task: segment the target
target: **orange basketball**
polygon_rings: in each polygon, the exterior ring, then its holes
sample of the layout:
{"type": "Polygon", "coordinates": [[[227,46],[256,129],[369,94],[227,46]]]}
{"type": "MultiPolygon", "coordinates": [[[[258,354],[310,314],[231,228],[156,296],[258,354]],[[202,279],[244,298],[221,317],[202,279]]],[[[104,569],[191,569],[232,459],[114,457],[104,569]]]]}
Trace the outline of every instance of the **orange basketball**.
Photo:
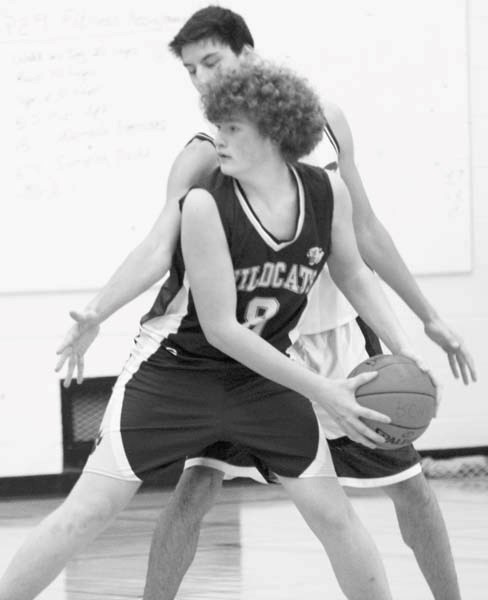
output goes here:
{"type": "Polygon", "coordinates": [[[364,422],[373,430],[384,437],[386,441],[378,447],[385,449],[393,449],[408,445],[419,437],[428,427],[435,411],[436,389],[429,376],[423,371],[409,358],[395,355],[377,355],[364,361],[354,368],[349,377],[370,371],[377,371],[379,375],[375,379],[359,387],[356,391],[356,399],[361,405],[385,414],[391,418],[391,423],[386,424],[364,418],[364,422]]]}

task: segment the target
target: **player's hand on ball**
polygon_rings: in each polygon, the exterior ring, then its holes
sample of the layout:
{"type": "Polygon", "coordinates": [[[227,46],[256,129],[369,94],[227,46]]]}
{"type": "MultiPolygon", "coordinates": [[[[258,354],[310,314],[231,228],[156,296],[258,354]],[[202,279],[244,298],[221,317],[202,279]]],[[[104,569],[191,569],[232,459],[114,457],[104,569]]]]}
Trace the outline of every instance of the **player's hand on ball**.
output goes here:
{"type": "Polygon", "coordinates": [[[93,311],[86,310],[82,311],[70,311],[70,316],[76,322],[66,334],[64,339],[56,352],[60,357],[54,371],[59,372],[68,360],[68,365],[64,381],[64,387],[69,387],[76,369],[76,383],[82,383],[84,372],[84,355],[98,334],[100,329],[98,315],[93,311]]]}
{"type": "Polygon", "coordinates": [[[360,405],[355,398],[355,392],[357,388],[372,380],[377,376],[377,372],[368,372],[343,380],[327,380],[330,386],[326,395],[321,398],[319,402],[340,426],[349,438],[370,448],[375,448],[384,442],[384,438],[364,423],[362,419],[366,418],[383,423],[390,423],[391,419],[387,415],[360,405]]]}
{"type": "Polygon", "coordinates": [[[439,408],[442,396],[442,385],[437,377],[434,373],[418,355],[414,352],[410,350],[405,349],[398,353],[399,355],[404,356],[413,360],[420,370],[424,372],[428,375],[432,382],[434,386],[436,391],[435,404],[435,412],[434,416],[436,416],[439,408]]]}
{"type": "Polygon", "coordinates": [[[427,322],[424,325],[424,331],[429,338],[446,352],[451,370],[455,378],[461,377],[465,385],[468,385],[470,381],[475,382],[477,378],[474,361],[461,338],[448,327],[442,320],[437,318],[427,322]]]}

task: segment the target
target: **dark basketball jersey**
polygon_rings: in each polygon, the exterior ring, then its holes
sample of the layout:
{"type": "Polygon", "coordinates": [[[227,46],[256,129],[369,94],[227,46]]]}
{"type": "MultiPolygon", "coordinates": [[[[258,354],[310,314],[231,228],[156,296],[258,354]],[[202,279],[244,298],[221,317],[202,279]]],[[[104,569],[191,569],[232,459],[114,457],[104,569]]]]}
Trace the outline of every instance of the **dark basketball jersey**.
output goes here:
{"type": "MultiPolygon", "coordinates": [[[[207,180],[195,187],[206,189],[214,198],[226,237],[234,269],[237,297],[236,315],[238,322],[252,329],[280,351],[285,352],[297,336],[296,325],[306,305],[308,295],[330,252],[330,237],[333,209],[333,195],[328,176],[322,169],[304,164],[291,166],[296,182],[299,209],[293,238],[286,241],[277,240],[259,221],[237,180],[216,170],[207,180]]],[[[167,362],[169,354],[177,358],[175,365],[209,368],[213,365],[236,362],[208,343],[199,323],[183,260],[181,246],[178,241],[169,277],[162,287],[150,312],[143,317],[141,335],[151,340],[152,354],[145,353],[152,363],[167,362]]]]}

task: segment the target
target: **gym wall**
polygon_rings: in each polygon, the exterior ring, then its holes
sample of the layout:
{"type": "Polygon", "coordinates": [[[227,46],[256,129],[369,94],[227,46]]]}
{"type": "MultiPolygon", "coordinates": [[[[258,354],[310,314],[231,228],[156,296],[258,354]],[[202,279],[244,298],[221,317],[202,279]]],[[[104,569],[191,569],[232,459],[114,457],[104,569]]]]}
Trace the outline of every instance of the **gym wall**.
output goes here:
{"type": "MultiPolygon", "coordinates": [[[[0,477],[59,474],[67,467],[63,451],[63,420],[60,379],[54,371],[55,351],[70,323],[67,310],[83,307],[150,227],[164,203],[165,179],[173,157],[196,130],[206,127],[198,111],[198,101],[182,68],[165,47],[187,16],[207,3],[188,0],[176,2],[98,0],[83,2],[47,0],[42,7],[26,0],[8,4],[0,10],[0,60],[3,76],[0,151],[6,169],[0,184],[0,365],[0,477]]],[[[414,0],[406,5],[379,0],[341,2],[302,0],[299,13],[294,2],[223,2],[246,16],[261,54],[287,62],[304,72],[321,92],[343,108],[353,129],[359,167],[375,210],[388,227],[427,296],[451,326],[465,338],[477,362],[481,381],[467,388],[452,378],[444,355],[424,337],[420,325],[398,300],[391,298],[415,344],[445,383],[443,404],[437,420],[419,442],[420,449],[488,447],[487,365],[484,339],[488,329],[488,202],[488,8],[482,0],[414,0]]],[[[151,304],[155,288],[110,318],[86,358],[86,375],[89,379],[116,376],[129,352],[140,317],[151,304]]]]}

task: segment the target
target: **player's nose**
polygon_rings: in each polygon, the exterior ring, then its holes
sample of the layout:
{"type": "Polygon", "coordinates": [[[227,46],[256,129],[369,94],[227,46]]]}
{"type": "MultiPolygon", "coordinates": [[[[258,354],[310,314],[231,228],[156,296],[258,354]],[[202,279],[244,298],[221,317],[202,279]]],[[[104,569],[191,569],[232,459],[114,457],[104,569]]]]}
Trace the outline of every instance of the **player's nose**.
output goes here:
{"type": "Polygon", "coordinates": [[[215,133],[214,139],[217,151],[223,150],[225,147],[225,141],[220,129],[215,133]]]}
{"type": "Polygon", "coordinates": [[[212,73],[207,69],[203,67],[198,67],[195,74],[195,79],[199,88],[204,89],[211,81],[212,77],[212,73]]]}

